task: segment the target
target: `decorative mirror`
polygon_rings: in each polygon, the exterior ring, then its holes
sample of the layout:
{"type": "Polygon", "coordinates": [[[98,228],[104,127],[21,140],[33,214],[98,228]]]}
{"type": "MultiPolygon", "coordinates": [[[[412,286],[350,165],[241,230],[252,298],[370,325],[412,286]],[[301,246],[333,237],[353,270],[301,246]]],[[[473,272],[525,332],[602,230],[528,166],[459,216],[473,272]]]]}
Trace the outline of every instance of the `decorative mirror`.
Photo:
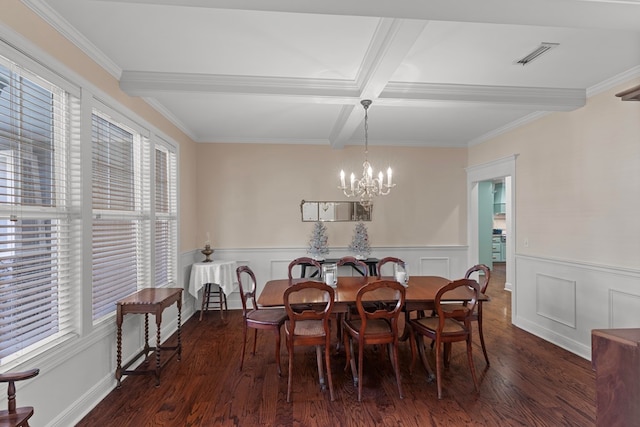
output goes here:
{"type": "Polygon", "coordinates": [[[300,205],[302,220],[304,222],[309,222],[324,221],[328,222],[347,221],[371,221],[372,210],[372,206],[365,208],[359,202],[343,201],[308,201],[302,200],[300,205]]]}

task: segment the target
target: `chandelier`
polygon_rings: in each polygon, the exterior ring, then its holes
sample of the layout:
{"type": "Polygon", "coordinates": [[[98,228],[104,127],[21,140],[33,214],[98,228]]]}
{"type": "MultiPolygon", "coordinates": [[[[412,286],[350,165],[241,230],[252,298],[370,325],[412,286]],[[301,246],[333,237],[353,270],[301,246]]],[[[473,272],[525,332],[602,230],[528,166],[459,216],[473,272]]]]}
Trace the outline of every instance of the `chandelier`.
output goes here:
{"type": "Polygon", "coordinates": [[[381,196],[388,195],[395,184],[392,183],[392,171],[390,167],[387,170],[387,183],[384,182],[384,176],[382,171],[379,172],[377,178],[374,178],[373,169],[367,158],[368,154],[368,116],[367,111],[372,102],[371,100],[362,100],[361,103],[365,111],[364,127],[365,133],[365,159],[363,165],[362,175],[357,181],[354,172],[350,176],[350,186],[346,185],[344,169],[340,173],[340,180],[341,184],[338,188],[342,190],[347,197],[360,197],[360,203],[363,207],[368,209],[372,204],[373,197],[381,195],[381,196]]]}

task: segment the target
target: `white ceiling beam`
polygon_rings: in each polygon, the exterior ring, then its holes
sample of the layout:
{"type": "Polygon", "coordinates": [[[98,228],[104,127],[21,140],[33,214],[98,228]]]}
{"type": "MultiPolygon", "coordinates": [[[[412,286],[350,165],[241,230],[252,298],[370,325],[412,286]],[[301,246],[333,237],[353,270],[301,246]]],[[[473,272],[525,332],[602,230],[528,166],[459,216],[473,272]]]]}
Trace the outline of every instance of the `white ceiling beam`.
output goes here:
{"type": "MultiPolygon", "coordinates": [[[[356,80],[360,90],[360,99],[368,99],[375,100],[382,92],[395,72],[427,25],[427,21],[387,19],[381,19],[366,53],[356,80]]],[[[348,117],[340,117],[333,129],[331,139],[332,148],[343,148],[361,122],[364,116],[363,109],[359,108],[350,108],[348,117]]],[[[346,110],[342,110],[342,114],[346,114],[346,110]]]]}
{"type": "Polygon", "coordinates": [[[358,98],[361,92],[359,87],[352,81],[344,80],[324,79],[268,77],[185,73],[130,71],[124,70],[120,79],[120,87],[123,91],[132,96],[153,96],[159,93],[176,92],[255,94],[267,94],[312,97],[358,98]]]}
{"type": "Polygon", "coordinates": [[[410,83],[390,82],[378,99],[378,104],[391,105],[421,105],[429,103],[466,103],[475,105],[484,104],[494,107],[501,106],[531,110],[554,111],[571,111],[583,107],[586,103],[586,89],[497,86],[452,84],[410,83]]]}

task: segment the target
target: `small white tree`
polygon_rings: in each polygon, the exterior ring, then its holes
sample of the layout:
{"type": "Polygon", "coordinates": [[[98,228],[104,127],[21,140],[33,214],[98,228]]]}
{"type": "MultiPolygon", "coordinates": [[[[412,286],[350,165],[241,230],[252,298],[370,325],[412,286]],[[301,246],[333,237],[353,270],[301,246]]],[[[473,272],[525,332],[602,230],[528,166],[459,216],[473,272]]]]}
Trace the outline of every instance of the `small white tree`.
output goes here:
{"type": "Polygon", "coordinates": [[[324,255],[326,255],[329,253],[328,242],[327,230],[325,225],[321,222],[316,222],[312,233],[307,252],[315,259],[324,259],[324,255]]]}
{"type": "Polygon", "coordinates": [[[357,258],[367,258],[371,251],[371,248],[369,242],[367,229],[363,221],[356,224],[353,238],[351,243],[349,246],[349,250],[353,252],[357,258]]]}

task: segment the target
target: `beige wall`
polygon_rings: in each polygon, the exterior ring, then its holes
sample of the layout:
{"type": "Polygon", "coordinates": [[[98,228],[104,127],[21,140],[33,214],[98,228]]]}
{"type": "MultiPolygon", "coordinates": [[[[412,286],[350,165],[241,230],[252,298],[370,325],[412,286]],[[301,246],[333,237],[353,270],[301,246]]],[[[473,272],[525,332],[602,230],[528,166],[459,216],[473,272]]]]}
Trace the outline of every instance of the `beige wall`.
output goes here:
{"type": "MultiPolygon", "coordinates": [[[[203,244],[206,231],[210,231],[213,246],[220,248],[258,248],[307,246],[314,223],[301,221],[300,200],[347,200],[338,188],[340,169],[361,173],[364,150],[362,146],[333,149],[327,146],[233,144],[198,144],[197,166],[198,174],[195,191],[198,195],[198,215],[199,244],[203,244]]],[[[371,246],[454,245],[466,245],[466,149],[454,149],[370,147],[369,159],[376,170],[385,169],[390,165],[394,170],[394,181],[397,185],[390,195],[374,200],[373,220],[367,224],[371,246]]],[[[327,223],[330,247],[345,247],[351,242],[355,223],[327,223]]]]}
{"type": "Polygon", "coordinates": [[[178,143],[180,147],[180,189],[181,239],[179,247],[180,251],[190,250],[197,246],[195,223],[195,211],[196,197],[190,189],[195,187],[195,171],[192,165],[195,163],[196,145],[193,141],[140,98],[129,96],[120,90],[118,81],[87,56],[78,48],[47,24],[21,2],[17,0],[3,0],[0,21],[20,34],[61,63],[109,95],[115,100],[147,121],[178,143]]]}
{"type": "Polygon", "coordinates": [[[488,142],[469,148],[469,165],[480,164],[512,154],[519,154],[516,163],[516,253],[611,266],[637,268],[640,255],[640,102],[623,102],[614,94],[640,83],[634,80],[590,98],[586,106],[574,112],[554,113],[488,142]],[[526,238],[530,244],[527,248],[523,243],[526,238]]]}

